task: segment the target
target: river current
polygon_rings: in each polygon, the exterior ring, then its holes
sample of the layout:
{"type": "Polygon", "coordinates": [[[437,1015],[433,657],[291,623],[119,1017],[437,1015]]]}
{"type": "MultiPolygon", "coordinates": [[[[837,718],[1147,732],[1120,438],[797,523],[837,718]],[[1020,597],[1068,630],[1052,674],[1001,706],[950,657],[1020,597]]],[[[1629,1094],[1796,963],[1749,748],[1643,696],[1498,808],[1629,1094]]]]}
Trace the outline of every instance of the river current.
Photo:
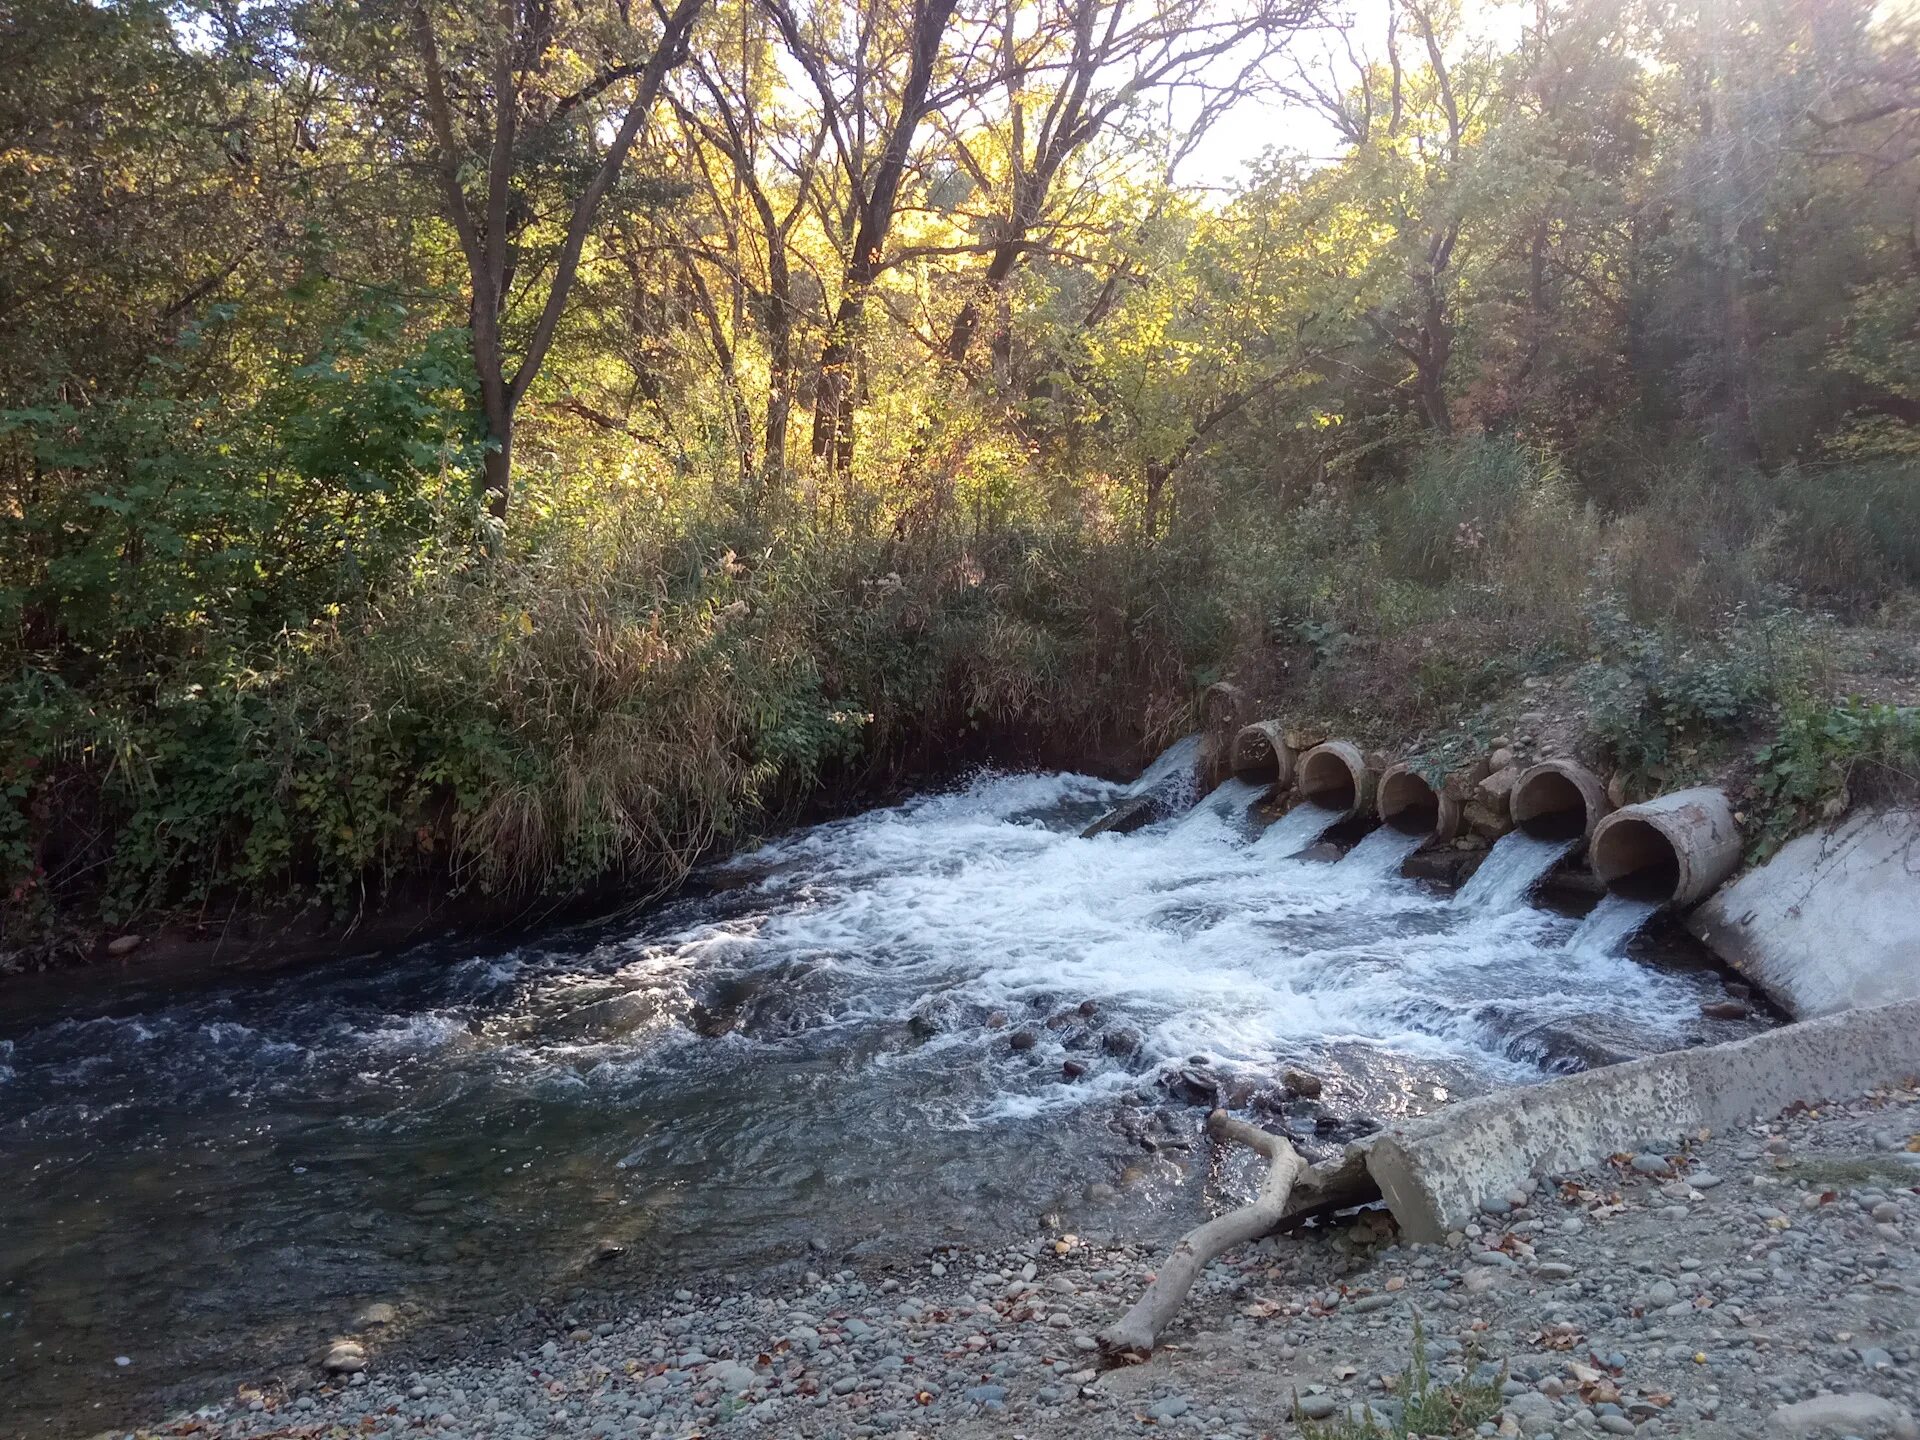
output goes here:
{"type": "Polygon", "coordinates": [[[1030,1230],[1046,1211],[1081,1229],[1168,1235],[1202,1212],[1206,1170],[1174,1144],[1149,1157],[1139,1136],[1190,1137],[1204,1112],[1172,1101],[1156,1077],[1180,1066],[1259,1089],[1284,1065],[1324,1076],[1320,1100],[1276,1102],[1270,1120],[1324,1151],[1376,1124],[1490,1087],[1738,1032],[1698,1014],[1721,981],[1695,957],[1567,943],[1578,922],[1499,889],[1500,904],[1466,904],[1398,876],[1400,837],[1380,838],[1337,865],[1291,858],[1259,840],[1245,785],[1135,834],[1078,835],[1124,788],[1081,775],[985,775],[949,792],[800,832],[702,874],[697,891],[638,918],[577,927],[488,954],[439,946],[0,1018],[0,1435],[88,1435],[149,1405],[210,1398],[238,1381],[309,1360],[370,1301],[392,1302],[415,1331],[485,1320],[542,1295],[641,1293],[697,1271],[752,1275],[1030,1230]]]}

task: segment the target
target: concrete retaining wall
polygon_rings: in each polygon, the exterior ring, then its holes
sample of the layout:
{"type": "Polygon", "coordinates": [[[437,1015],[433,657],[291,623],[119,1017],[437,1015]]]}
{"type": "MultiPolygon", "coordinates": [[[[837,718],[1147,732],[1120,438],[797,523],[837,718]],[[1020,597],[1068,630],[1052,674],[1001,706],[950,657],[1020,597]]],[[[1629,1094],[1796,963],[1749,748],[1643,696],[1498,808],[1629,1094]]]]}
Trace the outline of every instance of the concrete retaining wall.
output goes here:
{"type": "Polygon", "coordinates": [[[1788,1014],[1804,1019],[1862,1006],[1920,998],[1920,811],[1908,809],[1855,814],[1834,830],[1797,837],[1766,863],[1715,894],[1689,917],[1688,927],[1719,956],[1767,992],[1788,1014]]]}
{"type": "Polygon", "coordinates": [[[1366,1165],[1408,1241],[1435,1243],[1473,1216],[1484,1198],[1503,1195],[1530,1175],[1581,1169],[1615,1153],[1646,1148],[1670,1151],[1680,1138],[1704,1127],[1716,1130],[1775,1113],[1793,1101],[1843,1098],[1920,1073],[1920,1001],[1909,1001],[1796,1024],[1728,1044],[1675,1052],[1465,1101],[1365,1141],[1366,1165]]]}

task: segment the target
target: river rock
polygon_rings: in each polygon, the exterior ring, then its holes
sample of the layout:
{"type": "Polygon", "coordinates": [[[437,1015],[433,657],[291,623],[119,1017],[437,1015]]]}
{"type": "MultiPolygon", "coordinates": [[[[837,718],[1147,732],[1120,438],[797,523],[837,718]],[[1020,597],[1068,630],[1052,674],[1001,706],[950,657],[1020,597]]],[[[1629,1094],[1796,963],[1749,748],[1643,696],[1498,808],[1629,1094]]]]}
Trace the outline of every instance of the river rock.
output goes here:
{"type": "Polygon", "coordinates": [[[143,937],[129,934],[116,937],[107,944],[106,949],[108,955],[115,958],[123,958],[130,955],[143,944],[143,937]]]}
{"type": "Polygon", "coordinates": [[[368,1362],[367,1354],[363,1346],[356,1341],[344,1339],[335,1341],[330,1347],[323,1362],[323,1368],[332,1374],[356,1374],[365,1370],[368,1362]]]}
{"type": "Polygon", "coordinates": [[[1121,1058],[1132,1056],[1140,1050],[1143,1042],[1139,1032],[1130,1028],[1122,1027],[1107,1031],[1102,1037],[1101,1047],[1107,1054],[1121,1058]]]}
{"type": "Polygon", "coordinates": [[[1804,1436],[1820,1430],[1834,1430],[1854,1434],[1883,1431],[1906,1440],[1918,1433],[1908,1412],[1890,1400],[1871,1394],[1855,1392],[1827,1395],[1777,1407],[1770,1418],[1771,1425],[1779,1432],[1791,1436],[1804,1436]]]}
{"type": "Polygon", "coordinates": [[[1185,1066],[1163,1073],[1160,1082],[1172,1097],[1190,1105],[1215,1106],[1220,1102],[1221,1082],[1218,1076],[1198,1066],[1185,1066]]]}
{"type": "Polygon", "coordinates": [[[1324,1091],[1324,1083],[1318,1075],[1300,1069],[1288,1068],[1282,1073],[1282,1084],[1295,1095],[1310,1099],[1319,1098],[1324,1091]]]}
{"type": "Polygon", "coordinates": [[[1507,817],[1511,792],[1520,777],[1520,768],[1509,758],[1509,763],[1504,766],[1496,766],[1488,776],[1475,787],[1475,801],[1502,818],[1507,817]]]}
{"type": "Polygon", "coordinates": [[[1032,1050],[1038,1042],[1038,1037],[1035,1032],[1028,1030],[1020,1030],[1010,1036],[1008,1043],[1011,1050],[1015,1052],[1024,1052],[1032,1050]]]}
{"type": "Polygon", "coordinates": [[[354,1320],[354,1329],[366,1329],[387,1327],[396,1323],[398,1316],[397,1310],[392,1304],[384,1302],[375,1302],[365,1307],[354,1320]]]}

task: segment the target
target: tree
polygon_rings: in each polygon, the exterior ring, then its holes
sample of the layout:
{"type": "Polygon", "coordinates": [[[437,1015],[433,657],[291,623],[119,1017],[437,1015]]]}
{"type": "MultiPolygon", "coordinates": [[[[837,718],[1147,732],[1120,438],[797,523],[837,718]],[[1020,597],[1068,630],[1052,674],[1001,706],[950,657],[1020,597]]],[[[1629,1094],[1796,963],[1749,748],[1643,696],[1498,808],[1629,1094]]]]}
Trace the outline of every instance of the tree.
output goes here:
{"type": "Polygon", "coordinates": [[[606,200],[647,123],[666,74],[688,58],[691,32],[704,0],[679,0],[671,12],[663,11],[645,57],[625,4],[615,14],[564,12],[539,0],[498,0],[446,47],[430,0],[405,0],[420,74],[420,96],[428,130],[427,145],[446,217],[456,232],[466,267],[472,349],[488,437],[484,476],[490,514],[504,521],[510,504],[516,414],[554,343],[588,240],[606,200]],[[579,144],[560,201],[565,224],[550,234],[527,189],[530,150],[579,144]],[[518,284],[525,284],[533,320],[517,344],[509,334],[518,284]]]}

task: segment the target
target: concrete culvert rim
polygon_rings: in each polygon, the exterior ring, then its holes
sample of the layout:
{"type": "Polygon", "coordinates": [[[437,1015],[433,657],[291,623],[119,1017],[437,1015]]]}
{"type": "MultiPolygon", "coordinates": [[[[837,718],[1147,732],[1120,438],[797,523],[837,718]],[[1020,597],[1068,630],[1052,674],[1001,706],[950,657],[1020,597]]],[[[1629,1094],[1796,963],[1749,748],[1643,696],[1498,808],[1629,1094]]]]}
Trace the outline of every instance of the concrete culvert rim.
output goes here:
{"type": "Polygon", "coordinates": [[[1590,834],[1609,809],[1604,788],[1597,778],[1572,761],[1552,760],[1536,764],[1521,775],[1510,796],[1510,812],[1515,826],[1528,835],[1542,840],[1573,840],[1590,834]]]}
{"type": "Polygon", "coordinates": [[[1349,760],[1330,745],[1323,745],[1310,751],[1300,759],[1297,772],[1300,792],[1306,803],[1350,815],[1360,807],[1362,778],[1349,760]]]}
{"type": "Polygon", "coordinates": [[[1611,893],[1632,899],[1660,902],[1671,901],[1677,894],[1681,878],[1680,856],[1672,840],[1655,825],[1643,819],[1623,815],[1594,836],[1591,858],[1592,868],[1611,893]]]}
{"type": "Polygon", "coordinates": [[[1291,781],[1293,764],[1292,753],[1286,746],[1277,722],[1257,722],[1243,727],[1236,733],[1230,756],[1231,772],[1237,779],[1256,784],[1285,784],[1291,781]]]}
{"type": "Polygon", "coordinates": [[[1378,795],[1378,810],[1383,823],[1403,834],[1426,836],[1434,833],[1440,824],[1440,797],[1430,784],[1410,770],[1400,769],[1391,772],[1381,780],[1378,795]]]}

